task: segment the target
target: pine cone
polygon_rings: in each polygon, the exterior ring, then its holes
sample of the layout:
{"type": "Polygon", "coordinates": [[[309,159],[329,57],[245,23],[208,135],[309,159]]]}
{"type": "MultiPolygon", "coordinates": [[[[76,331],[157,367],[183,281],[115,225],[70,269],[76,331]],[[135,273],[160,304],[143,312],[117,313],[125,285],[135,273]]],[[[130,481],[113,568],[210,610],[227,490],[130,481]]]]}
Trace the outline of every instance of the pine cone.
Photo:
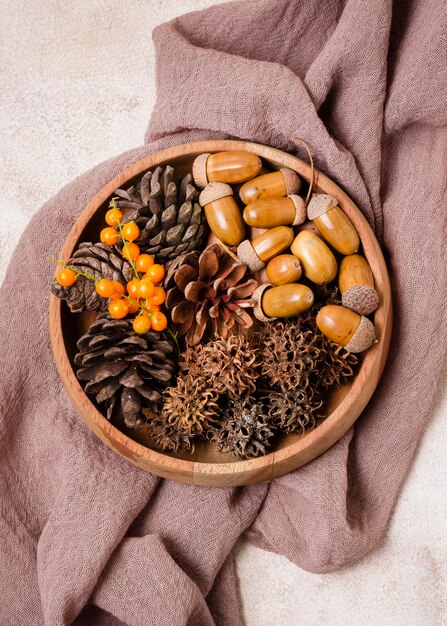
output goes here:
{"type": "Polygon", "coordinates": [[[166,390],[162,413],[154,416],[149,423],[149,430],[157,445],[164,450],[177,451],[178,449],[186,451],[194,451],[194,440],[202,436],[217,423],[218,409],[216,392],[207,387],[203,380],[198,380],[188,375],[180,375],[177,380],[177,385],[166,390]]]}
{"type": "MultiPolygon", "coordinates": [[[[93,275],[97,279],[105,278],[125,284],[133,277],[131,266],[121,255],[108,245],[99,243],[82,242],[67,264],[85,273],[93,275]]],[[[108,305],[108,300],[99,296],[96,291],[94,282],[82,276],[78,276],[76,282],[70,287],[62,287],[55,279],[51,286],[52,293],[61,299],[66,300],[71,311],[76,313],[84,310],[95,311],[105,311],[108,305]]]]}
{"type": "Polygon", "coordinates": [[[187,344],[194,345],[204,339],[214,336],[225,338],[236,323],[248,329],[253,323],[253,319],[245,309],[253,307],[254,301],[249,299],[257,285],[256,280],[246,277],[247,266],[235,260],[218,244],[211,244],[200,255],[196,252],[187,254],[170,263],[164,284],[167,291],[166,305],[171,311],[172,320],[178,327],[179,335],[186,335],[187,344]]]}
{"type": "Polygon", "coordinates": [[[250,341],[244,336],[240,334],[229,335],[226,339],[218,339],[189,348],[183,353],[179,363],[180,370],[197,379],[203,380],[206,385],[214,390],[219,395],[225,394],[234,400],[238,400],[241,396],[253,393],[256,388],[256,381],[259,376],[258,349],[252,346],[250,341]]]}
{"type": "Polygon", "coordinates": [[[305,389],[299,389],[285,393],[275,393],[271,392],[263,398],[268,406],[272,426],[283,432],[288,433],[299,431],[303,432],[308,428],[313,428],[316,424],[318,419],[324,417],[324,413],[322,409],[323,402],[319,393],[315,387],[311,385],[305,389]]]}
{"type": "Polygon", "coordinates": [[[226,412],[226,418],[221,427],[208,433],[208,437],[217,444],[219,451],[232,454],[240,458],[249,458],[265,454],[267,447],[271,444],[271,440],[274,434],[274,429],[271,424],[264,403],[249,395],[244,398],[229,402],[226,412]]]}
{"type": "Polygon", "coordinates": [[[138,429],[146,420],[141,411],[143,406],[155,412],[161,403],[161,391],[173,380],[176,358],[175,346],[166,336],[157,332],[150,332],[144,335],[138,335],[133,331],[131,321],[125,319],[119,320],[112,319],[107,313],[101,313],[90,327],[88,331],[77,343],[79,352],[75,357],[75,363],[79,368],[76,373],[79,381],[87,381],[85,392],[94,396],[98,404],[105,403],[107,419],[111,419],[114,408],[119,398],[125,423],[129,427],[138,429]]]}
{"type": "Polygon", "coordinates": [[[204,211],[197,201],[199,193],[193,184],[191,174],[188,174],[176,185],[174,168],[168,165],[164,168],[158,167],[153,171],[147,171],[137,183],[126,190],[120,188],[114,192],[121,199],[115,204],[124,211],[123,224],[134,220],[140,229],[140,236],[136,241],[142,252],[153,254],[162,263],[185,253],[203,248],[208,232],[204,211]]]}

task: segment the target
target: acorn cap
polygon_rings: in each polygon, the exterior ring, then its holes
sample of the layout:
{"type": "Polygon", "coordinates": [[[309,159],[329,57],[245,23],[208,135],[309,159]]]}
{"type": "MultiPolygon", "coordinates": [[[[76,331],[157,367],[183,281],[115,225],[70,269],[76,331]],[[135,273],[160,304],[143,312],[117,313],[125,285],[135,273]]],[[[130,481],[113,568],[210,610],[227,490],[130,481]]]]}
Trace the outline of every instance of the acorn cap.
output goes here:
{"type": "Polygon", "coordinates": [[[208,184],[208,181],[206,169],[206,164],[210,153],[204,153],[195,158],[193,163],[192,170],[192,174],[195,182],[198,187],[203,188],[208,184]]]}
{"type": "Polygon", "coordinates": [[[345,347],[346,350],[353,353],[357,353],[362,352],[370,347],[376,341],[375,331],[373,323],[367,318],[362,316],[358,327],[351,339],[345,347]]]}
{"type": "Polygon", "coordinates": [[[303,198],[297,195],[292,194],[287,197],[294,203],[295,209],[295,218],[291,226],[301,225],[306,219],[307,215],[305,202],[303,198]]]}
{"type": "Polygon", "coordinates": [[[356,285],[346,290],[342,295],[342,304],[346,307],[362,315],[368,315],[377,309],[379,301],[378,293],[373,287],[366,285],[356,285]]]}
{"type": "Polygon", "coordinates": [[[309,220],[313,220],[317,218],[338,204],[337,199],[329,194],[321,194],[313,193],[307,208],[307,215],[309,220]]]}
{"type": "Polygon", "coordinates": [[[250,241],[247,239],[240,243],[237,249],[237,255],[239,259],[242,263],[246,264],[252,273],[259,271],[264,268],[266,264],[259,258],[254,249],[250,241]]]}
{"type": "Polygon", "coordinates": [[[233,191],[229,184],[224,183],[216,182],[210,182],[206,186],[200,194],[199,199],[200,206],[204,206],[221,198],[228,196],[233,195],[233,191]]]}
{"type": "Polygon", "coordinates": [[[282,171],[284,177],[287,195],[295,194],[299,191],[301,184],[301,180],[296,172],[288,168],[281,168],[281,173],[282,171]]]}
{"type": "Polygon", "coordinates": [[[260,321],[266,323],[273,321],[277,319],[276,317],[269,317],[265,315],[262,309],[261,302],[262,304],[262,296],[266,289],[273,287],[273,285],[269,283],[264,283],[256,288],[251,297],[251,299],[255,300],[255,304],[253,309],[253,313],[256,318],[260,321]]]}

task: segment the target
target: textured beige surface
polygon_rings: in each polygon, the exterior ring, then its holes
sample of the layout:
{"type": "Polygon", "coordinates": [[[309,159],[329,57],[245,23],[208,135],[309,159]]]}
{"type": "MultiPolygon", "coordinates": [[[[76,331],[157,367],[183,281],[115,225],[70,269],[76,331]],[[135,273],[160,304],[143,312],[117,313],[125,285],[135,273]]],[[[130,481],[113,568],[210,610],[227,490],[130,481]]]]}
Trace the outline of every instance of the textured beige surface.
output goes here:
{"type": "MultiPolygon", "coordinates": [[[[20,0],[14,3],[0,0],[0,86],[1,186],[0,259],[1,275],[26,223],[40,205],[67,181],[103,160],[141,143],[149,114],[155,98],[152,48],[150,32],[155,25],[181,13],[215,4],[212,0],[125,0],[76,0],[68,4],[53,0],[20,0]]],[[[446,375],[430,422],[411,473],[406,483],[386,538],[377,550],[359,563],[334,574],[318,576],[304,572],[281,557],[264,552],[241,543],[238,550],[238,568],[247,626],[299,626],[330,625],[397,626],[404,625],[439,626],[447,623],[447,501],[445,452],[447,441],[447,414],[446,375]]]]}

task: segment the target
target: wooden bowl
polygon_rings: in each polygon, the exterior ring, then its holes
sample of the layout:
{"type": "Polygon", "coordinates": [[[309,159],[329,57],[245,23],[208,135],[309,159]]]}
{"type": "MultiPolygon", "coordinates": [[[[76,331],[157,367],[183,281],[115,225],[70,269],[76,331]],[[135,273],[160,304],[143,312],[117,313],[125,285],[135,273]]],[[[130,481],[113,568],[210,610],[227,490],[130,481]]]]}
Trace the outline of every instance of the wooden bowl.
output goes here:
{"type": "MultiPolygon", "coordinates": [[[[107,420],[84,392],[75,375],[73,364],[77,341],[95,317],[91,313],[71,314],[65,303],[52,295],[50,303],[50,337],[56,365],[66,390],[73,404],[85,422],[105,444],[132,463],[151,473],[184,483],[223,487],[245,485],[272,479],[296,469],[314,459],[339,440],[352,425],[369,401],[377,385],[385,363],[389,347],[392,324],[392,307],[389,277],[381,250],[371,228],[353,201],[333,182],[319,171],[314,171],[315,189],[335,196],[340,206],[350,218],[360,235],[365,255],[371,266],[380,300],[374,319],[378,342],[366,352],[358,372],[350,383],[331,393],[328,400],[327,417],[312,430],[304,434],[281,435],[269,454],[255,459],[238,461],[226,454],[220,453],[209,443],[199,443],[194,453],[163,453],[155,449],[145,427],[135,432],[120,424],[119,429],[107,420]]],[[[190,143],[157,152],[136,162],[109,182],[91,201],[82,212],[67,238],[60,255],[61,260],[68,260],[80,242],[98,240],[109,198],[117,188],[131,182],[140,174],[159,165],[170,164],[176,168],[176,172],[183,175],[190,171],[194,158],[201,153],[239,149],[256,153],[273,169],[288,166],[309,182],[311,173],[310,166],[298,158],[273,148],[248,142],[222,140],[190,143]]]]}

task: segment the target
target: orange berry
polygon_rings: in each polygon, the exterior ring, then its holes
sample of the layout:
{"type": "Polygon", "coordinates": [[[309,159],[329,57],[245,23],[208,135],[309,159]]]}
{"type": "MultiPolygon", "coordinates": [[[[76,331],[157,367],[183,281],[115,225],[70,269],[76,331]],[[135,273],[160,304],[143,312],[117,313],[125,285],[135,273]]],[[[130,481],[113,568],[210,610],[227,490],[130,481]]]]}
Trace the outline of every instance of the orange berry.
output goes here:
{"type": "Polygon", "coordinates": [[[148,279],[154,282],[154,283],[158,283],[162,281],[164,277],[165,273],[164,267],[159,264],[154,264],[149,268],[143,277],[148,279]]]}
{"type": "Polygon", "coordinates": [[[96,291],[101,297],[108,298],[112,297],[116,293],[116,289],[112,281],[104,278],[97,282],[95,287],[96,291]]]}
{"type": "Polygon", "coordinates": [[[122,226],[122,235],[125,240],[132,242],[137,239],[140,233],[140,229],[134,221],[130,221],[132,222],[127,223],[122,226]]]}
{"type": "Polygon", "coordinates": [[[138,292],[141,280],[135,278],[133,279],[127,283],[127,290],[129,295],[132,299],[137,300],[139,296],[138,292]]]}
{"type": "Polygon", "coordinates": [[[67,287],[72,286],[76,282],[77,278],[77,274],[73,271],[67,268],[64,268],[57,273],[56,278],[57,282],[62,286],[67,287]]]}
{"type": "Polygon", "coordinates": [[[134,243],[126,243],[123,248],[122,250],[122,254],[127,260],[134,261],[137,259],[140,254],[140,249],[138,245],[134,243]]]}
{"type": "Polygon", "coordinates": [[[152,298],[151,298],[146,301],[146,310],[152,313],[160,310],[160,306],[152,302],[152,298]]]}
{"type": "Polygon", "coordinates": [[[150,280],[144,279],[142,280],[141,280],[139,285],[138,292],[139,297],[143,299],[151,298],[153,294],[155,289],[154,284],[150,280]]]}
{"type": "Polygon", "coordinates": [[[165,290],[161,287],[157,286],[156,288],[155,286],[154,292],[151,298],[151,303],[155,305],[160,305],[164,303],[166,299],[166,294],[165,290]]]}
{"type": "Polygon", "coordinates": [[[166,316],[160,311],[156,311],[153,315],[151,319],[151,325],[154,330],[158,331],[162,331],[167,328],[168,322],[166,316]]]}
{"type": "Polygon", "coordinates": [[[112,208],[106,212],[105,219],[106,223],[110,226],[117,226],[122,220],[123,215],[120,209],[116,208],[112,208]]]}
{"type": "Polygon", "coordinates": [[[152,255],[146,254],[140,254],[138,258],[136,260],[136,267],[138,272],[145,273],[154,263],[154,258],[152,255]]]}
{"type": "Polygon", "coordinates": [[[100,233],[100,238],[101,242],[111,246],[116,244],[119,239],[119,233],[112,227],[107,227],[103,229],[102,229],[100,233]]]}
{"type": "Polygon", "coordinates": [[[113,319],[121,319],[125,317],[128,313],[128,303],[123,299],[116,299],[118,300],[113,300],[110,304],[108,308],[109,313],[113,319]]]}
{"type": "Polygon", "coordinates": [[[148,332],[151,328],[151,322],[150,318],[146,315],[143,314],[136,317],[133,322],[133,328],[136,333],[140,334],[144,334],[148,332]]]}
{"type": "Polygon", "coordinates": [[[128,303],[128,312],[131,314],[138,312],[140,309],[139,304],[135,302],[131,302],[127,301],[128,303]]]}
{"type": "Polygon", "coordinates": [[[112,281],[112,284],[114,289],[113,293],[109,297],[110,299],[115,300],[119,299],[123,296],[125,291],[124,287],[120,282],[116,281],[112,281]]]}

